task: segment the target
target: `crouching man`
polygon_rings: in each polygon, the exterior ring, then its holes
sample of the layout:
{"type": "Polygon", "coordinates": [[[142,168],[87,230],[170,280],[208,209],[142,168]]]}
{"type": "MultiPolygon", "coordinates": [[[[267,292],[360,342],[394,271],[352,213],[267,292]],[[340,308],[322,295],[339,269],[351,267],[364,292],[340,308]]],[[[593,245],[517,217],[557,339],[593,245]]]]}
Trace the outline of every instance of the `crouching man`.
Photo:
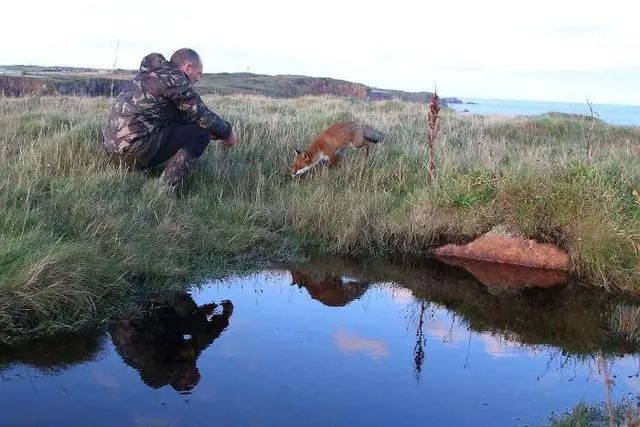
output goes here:
{"type": "Polygon", "coordinates": [[[111,111],[104,133],[103,145],[113,163],[139,169],[147,169],[167,162],[160,178],[163,184],[173,187],[184,182],[195,162],[203,153],[211,139],[219,139],[227,147],[233,146],[238,139],[231,125],[208,108],[191,85],[199,81],[203,68],[199,55],[192,49],[184,48],[175,52],[168,62],[161,54],[152,53],[143,58],[139,72],[117,97],[111,111]]]}

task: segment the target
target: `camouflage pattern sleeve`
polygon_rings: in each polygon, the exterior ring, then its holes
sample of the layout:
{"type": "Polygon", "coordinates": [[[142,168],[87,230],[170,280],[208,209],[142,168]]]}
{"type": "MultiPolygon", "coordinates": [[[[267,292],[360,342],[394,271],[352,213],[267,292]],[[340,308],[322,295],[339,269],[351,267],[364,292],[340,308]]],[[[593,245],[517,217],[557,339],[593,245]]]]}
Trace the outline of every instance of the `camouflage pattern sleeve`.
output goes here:
{"type": "Polygon", "coordinates": [[[200,126],[208,130],[211,134],[219,139],[226,139],[231,133],[232,128],[230,124],[221,118],[207,107],[192,86],[188,79],[180,72],[167,75],[165,96],[172,101],[181,112],[200,126]]]}
{"type": "Polygon", "coordinates": [[[151,53],[143,58],[139,72],[134,78],[120,93],[113,104],[108,121],[103,133],[103,146],[108,154],[122,156],[126,154],[134,156],[138,164],[145,165],[157,152],[162,142],[163,131],[185,119],[207,130],[213,138],[227,139],[232,131],[231,125],[210,110],[195,91],[187,77],[177,66],[168,61],[160,53],[151,53]]]}

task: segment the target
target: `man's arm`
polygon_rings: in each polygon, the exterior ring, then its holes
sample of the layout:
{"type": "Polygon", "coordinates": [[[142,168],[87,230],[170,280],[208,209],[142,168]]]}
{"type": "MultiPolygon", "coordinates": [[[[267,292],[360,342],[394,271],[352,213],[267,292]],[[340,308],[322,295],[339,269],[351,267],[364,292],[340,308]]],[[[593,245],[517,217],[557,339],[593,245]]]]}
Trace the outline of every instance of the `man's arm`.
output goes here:
{"type": "Polygon", "coordinates": [[[222,144],[226,147],[230,147],[234,145],[237,141],[237,136],[235,130],[232,129],[231,134],[227,138],[222,141],[222,144]]]}
{"type": "Polygon", "coordinates": [[[235,133],[230,124],[221,118],[207,107],[188,81],[183,75],[178,76],[171,76],[172,85],[167,85],[165,96],[172,101],[179,110],[201,127],[207,129],[215,139],[220,139],[225,141],[225,145],[232,146],[235,142],[235,133]],[[233,137],[233,142],[227,145],[227,141],[233,137]]]}

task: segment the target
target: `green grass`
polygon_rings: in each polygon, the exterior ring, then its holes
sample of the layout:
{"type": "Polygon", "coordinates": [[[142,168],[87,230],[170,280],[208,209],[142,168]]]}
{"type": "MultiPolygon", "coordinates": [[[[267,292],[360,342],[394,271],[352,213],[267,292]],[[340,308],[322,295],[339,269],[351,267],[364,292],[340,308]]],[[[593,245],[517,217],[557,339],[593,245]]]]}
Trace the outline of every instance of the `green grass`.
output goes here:
{"type": "Polygon", "coordinates": [[[426,106],[395,101],[372,103],[325,97],[281,100],[250,96],[207,96],[204,101],[235,125],[241,141],[231,151],[212,143],[182,198],[166,197],[155,178],[108,166],[101,147],[101,130],[112,101],[104,98],[0,98],[0,330],[4,341],[19,334],[81,328],[137,308],[136,298],[236,269],[256,268],[269,262],[300,257],[304,249],[318,249],[342,254],[427,256],[437,244],[470,239],[498,225],[540,240],[559,244],[570,253],[572,271],[577,277],[596,286],[638,291],[639,273],[640,208],[631,192],[640,186],[637,161],[640,144],[640,129],[612,126],[579,117],[558,115],[511,119],[467,117],[444,111],[437,148],[438,179],[431,185],[427,184],[426,106]],[[286,174],[295,147],[304,147],[316,133],[335,121],[353,119],[369,123],[388,135],[371,153],[349,151],[339,168],[315,173],[303,179],[292,179],[286,174]],[[587,158],[586,137],[590,139],[595,155],[587,158]]]}

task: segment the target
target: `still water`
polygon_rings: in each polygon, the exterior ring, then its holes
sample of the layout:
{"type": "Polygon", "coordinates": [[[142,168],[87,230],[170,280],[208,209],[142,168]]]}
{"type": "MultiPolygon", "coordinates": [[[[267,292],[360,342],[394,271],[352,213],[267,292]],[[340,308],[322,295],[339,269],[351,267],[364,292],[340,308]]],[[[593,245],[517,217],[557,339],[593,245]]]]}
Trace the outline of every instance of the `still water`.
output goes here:
{"type": "Polygon", "coordinates": [[[325,258],[303,265],[214,280],[200,287],[149,303],[148,314],[114,323],[104,330],[47,340],[16,347],[0,347],[0,425],[103,426],[258,426],[307,425],[315,426],[460,425],[542,425],[550,415],[570,408],[580,401],[599,403],[607,398],[598,356],[604,357],[615,383],[610,395],[614,401],[640,396],[640,360],[636,355],[638,349],[613,333],[609,322],[616,301],[573,284],[540,288],[521,283],[517,287],[483,278],[484,284],[462,269],[441,264],[420,267],[376,262],[361,263],[325,258]]]}

